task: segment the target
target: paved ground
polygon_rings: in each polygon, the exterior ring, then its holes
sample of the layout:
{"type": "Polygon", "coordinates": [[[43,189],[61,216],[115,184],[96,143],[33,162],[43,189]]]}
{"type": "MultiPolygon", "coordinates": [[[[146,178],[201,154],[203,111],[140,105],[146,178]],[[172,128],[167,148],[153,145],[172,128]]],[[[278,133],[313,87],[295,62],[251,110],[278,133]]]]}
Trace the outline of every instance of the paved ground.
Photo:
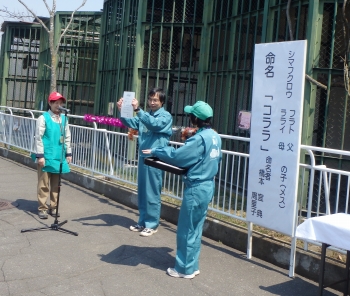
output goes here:
{"type": "MultiPolygon", "coordinates": [[[[176,226],[163,220],[157,234],[146,239],[128,230],[128,226],[137,221],[137,211],[133,210],[86,189],[63,180],[60,201],[60,221],[69,220],[61,227],[79,233],[76,236],[49,228],[45,230],[21,233],[22,229],[51,225],[55,219],[51,217],[47,220],[40,220],[37,216],[36,185],[36,171],[16,163],[0,157],[0,199],[18,203],[17,207],[0,211],[0,295],[24,295],[28,296],[41,295],[189,295],[304,295],[317,296],[318,287],[316,283],[298,276],[293,279],[288,277],[288,271],[257,259],[247,260],[244,253],[225,246],[217,242],[203,238],[200,266],[201,274],[192,280],[172,278],[166,275],[165,270],[174,265],[176,230],[176,226]]],[[[329,289],[324,295],[341,295],[329,289]]]]}

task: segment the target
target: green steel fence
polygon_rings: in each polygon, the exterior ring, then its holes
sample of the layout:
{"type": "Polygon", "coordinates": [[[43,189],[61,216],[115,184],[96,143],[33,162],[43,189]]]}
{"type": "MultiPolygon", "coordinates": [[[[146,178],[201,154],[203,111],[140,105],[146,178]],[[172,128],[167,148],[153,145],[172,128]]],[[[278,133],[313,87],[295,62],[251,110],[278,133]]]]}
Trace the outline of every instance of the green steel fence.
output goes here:
{"type": "MultiPolygon", "coordinates": [[[[175,126],[189,126],[189,121],[182,108],[199,100],[207,101],[214,109],[213,126],[219,133],[231,135],[249,137],[249,130],[240,129],[237,123],[239,111],[251,111],[254,49],[256,44],[261,43],[308,39],[306,73],[325,87],[319,87],[307,80],[305,87],[303,119],[302,144],[350,151],[348,94],[345,90],[343,58],[349,54],[345,48],[349,41],[344,32],[344,17],[350,20],[350,3],[344,8],[344,2],[338,0],[146,0],[104,0],[103,13],[76,13],[73,24],[60,44],[58,59],[58,90],[68,97],[68,106],[74,114],[96,113],[106,115],[125,90],[135,91],[142,107],[146,109],[148,89],[155,86],[163,87],[167,94],[166,108],[173,116],[175,126]],[[292,26],[288,27],[288,16],[292,26]]],[[[49,69],[45,66],[49,57],[47,35],[35,25],[8,23],[3,38],[0,59],[0,91],[2,104],[30,108],[35,100],[37,107],[43,108],[49,91],[49,69]]],[[[324,164],[331,168],[350,170],[349,158],[345,156],[334,156],[320,152],[316,156],[318,164],[324,164]]],[[[249,144],[242,141],[223,141],[223,149],[243,152],[249,152],[249,144]]],[[[70,13],[60,11],[56,16],[56,38],[69,21],[70,13]]],[[[117,114],[115,107],[112,115],[117,114]]]]}
{"type": "MultiPolygon", "coordinates": [[[[97,66],[100,38],[101,12],[75,12],[72,23],[59,43],[59,47],[57,61],[57,90],[67,98],[67,106],[73,114],[82,115],[93,112],[96,81],[97,66]]],[[[39,109],[46,109],[46,99],[50,91],[50,69],[44,65],[49,63],[50,57],[50,53],[48,45],[48,36],[47,32],[43,30],[41,41],[39,71],[38,80],[37,105],[39,109]]],[[[59,37],[67,26],[71,18],[71,12],[57,12],[55,16],[55,39],[56,45],[59,41],[59,37]]]]}
{"type": "MultiPolygon", "coordinates": [[[[97,85],[95,103],[95,112],[101,114],[107,115],[108,111],[109,103],[112,103],[115,108],[115,101],[122,96],[124,90],[130,91],[134,89],[133,84],[134,70],[136,57],[135,52],[137,33],[137,20],[140,19],[138,15],[139,11],[138,7],[143,1],[129,0],[131,1],[113,1],[109,0],[104,2],[103,13],[103,18],[101,26],[101,40],[99,53],[98,70],[97,85]]],[[[114,114],[117,112],[114,107],[114,114]]],[[[138,75],[134,75],[136,80],[138,75]]]]}
{"type": "MultiPolygon", "coordinates": [[[[95,113],[107,114],[108,104],[113,103],[122,95],[124,90],[133,90],[140,101],[142,108],[146,108],[147,90],[154,86],[162,86],[167,92],[166,109],[173,115],[174,125],[181,126],[188,126],[189,122],[183,111],[185,105],[192,104],[197,100],[205,100],[214,107],[213,126],[219,133],[231,135],[249,137],[249,131],[240,129],[237,122],[239,111],[250,111],[252,102],[254,45],[261,43],[308,39],[306,74],[324,86],[318,87],[308,79],[305,85],[302,140],[302,144],[319,146],[329,148],[350,150],[350,143],[348,139],[349,119],[348,97],[345,90],[342,59],[345,55],[344,44],[349,41],[344,39],[342,10],[344,1],[330,0],[215,0],[152,0],[142,1],[106,0],[104,6],[95,107],[95,113]],[[287,24],[289,16],[291,27],[287,24]]],[[[331,168],[350,169],[347,156],[336,157],[319,152],[317,156],[317,162],[331,168]]],[[[223,141],[223,149],[244,152],[249,152],[249,143],[234,141],[223,141]]],[[[346,13],[350,20],[350,9],[346,8],[346,13]]],[[[314,188],[317,193],[322,189],[314,188]]],[[[308,158],[303,153],[301,158],[308,158]]]]}
{"type": "Polygon", "coordinates": [[[174,115],[174,125],[189,125],[182,113],[184,104],[194,102],[196,96],[198,75],[200,36],[202,28],[203,7],[203,1],[116,1],[110,0],[104,2],[104,17],[101,32],[101,47],[99,61],[99,88],[96,94],[96,101],[100,103],[96,112],[106,113],[110,102],[114,103],[122,95],[124,90],[135,90],[141,106],[145,108],[147,93],[149,89],[155,86],[163,87],[168,94],[165,108],[174,115]]]}
{"type": "Polygon", "coordinates": [[[30,109],[34,108],[38,65],[39,48],[40,44],[41,26],[36,24],[13,22],[3,22],[2,29],[3,33],[0,60],[0,100],[1,104],[13,107],[26,108],[30,109]]]}
{"type": "MultiPolygon", "coordinates": [[[[327,90],[307,81],[305,88],[302,143],[330,148],[350,150],[348,97],[344,84],[344,71],[343,58],[346,54],[342,15],[343,1],[331,0],[278,0],[149,0],[145,1],[105,0],[102,12],[77,12],[72,25],[61,42],[58,57],[58,90],[68,97],[68,106],[74,114],[96,113],[106,115],[111,103],[115,103],[125,90],[133,90],[145,109],[148,89],[154,86],[162,86],[167,92],[166,108],[173,116],[175,126],[188,126],[189,122],[183,111],[183,106],[202,100],[209,102],[214,108],[215,114],[213,120],[214,127],[219,133],[249,137],[249,131],[238,128],[237,119],[240,110],[251,111],[254,46],[258,43],[308,39],[307,74],[327,87],[327,90]],[[287,13],[291,20],[292,27],[288,28],[287,13]]],[[[27,108],[36,107],[43,110],[49,90],[50,71],[45,65],[49,59],[47,35],[39,25],[9,22],[2,26],[7,29],[3,36],[0,59],[0,91],[2,104],[27,108]]],[[[345,169],[349,166],[347,158],[335,159],[321,152],[318,156],[318,162],[332,167],[345,169]]],[[[56,16],[56,40],[70,19],[70,12],[58,12],[56,16]]],[[[224,143],[226,149],[248,152],[247,144],[224,143]]],[[[350,9],[346,6],[345,14],[350,16],[350,9]]]]}
{"type": "MultiPolygon", "coordinates": [[[[349,124],[346,119],[348,112],[347,96],[344,88],[342,56],[344,56],[344,42],[342,16],[343,2],[334,0],[324,1],[292,0],[288,8],[288,0],[158,0],[138,1],[106,0],[104,4],[103,24],[101,31],[101,42],[95,112],[107,113],[109,103],[114,103],[122,94],[124,90],[134,90],[144,109],[148,89],[154,86],[162,86],[167,92],[166,109],[172,113],[175,125],[181,126],[190,124],[183,111],[183,107],[198,100],[205,100],[214,107],[215,114],[213,119],[214,127],[220,133],[234,135],[249,136],[249,132],[238,128],[237,121],[239,111],[251,109],[254,46],[258,43],[275,42],[304,39],[308,39],[308,51],[307,74],[327,87],[327,91],[307,81],[305,89],[303,143],[338,149],[350,149],[350,143],[346,136],[349,124]],[[290,18],[292,26],[288,27],[287,12],[290,18]]],[[[240,147],[235,146],[226,148],[247,152],[247,146],[240,147]]]]}
{"type": "MultiPolygon", "coordinates": [[[[50,55],[48,39],[48,33],[37,23],[11,22],[3,22],[2,27],[3,35],[0,56],[0,101],[2,105],[32,109],[47,109],[47,98],[50,91],[50,84],[51,74],[47,65],[50,65],[50,55]]],[[[98,55],[100,40],[101,12],[76,12],[69,28],[59,44],[57,68],[57,90],[67,98],[67,105],[73,113],[80,115],[93,112],[96,81],[98,55]]],[[[60,36],[70,20],[72,12],[57,12],[55,16],[55,41],[57,45],[60,36]]]]}

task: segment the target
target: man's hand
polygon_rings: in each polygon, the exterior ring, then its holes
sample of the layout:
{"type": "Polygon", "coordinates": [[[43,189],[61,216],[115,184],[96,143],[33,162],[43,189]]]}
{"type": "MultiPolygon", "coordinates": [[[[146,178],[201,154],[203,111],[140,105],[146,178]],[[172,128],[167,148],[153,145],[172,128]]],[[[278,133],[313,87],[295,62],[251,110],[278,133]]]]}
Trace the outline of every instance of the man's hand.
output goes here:
{"type": "Polygon", "coordinates": [[[120,98],[118,102],[117,103],[118,110],[121,111],[122,106],[123,102],[123,98],[120,98]]]}
{"type": "Polygon", "coordinates": [[[38,165],[42,167],[46,166],[45,165],[45,158],[38,158],[37,161],[38,161],[38,165]]]}
{"type": "Polygon", "coordinates": [[[132,105],[134,110],[138,108],[139,104],[139,101],[138,103],[137,99],[134,98],[132,101],[132,105]]]}
{"type": "Polygon", "coordinates": [[[67,156],[66,159],[67,163],[70,164],[72,160],[72,157],[71,156],[67,156]]]}

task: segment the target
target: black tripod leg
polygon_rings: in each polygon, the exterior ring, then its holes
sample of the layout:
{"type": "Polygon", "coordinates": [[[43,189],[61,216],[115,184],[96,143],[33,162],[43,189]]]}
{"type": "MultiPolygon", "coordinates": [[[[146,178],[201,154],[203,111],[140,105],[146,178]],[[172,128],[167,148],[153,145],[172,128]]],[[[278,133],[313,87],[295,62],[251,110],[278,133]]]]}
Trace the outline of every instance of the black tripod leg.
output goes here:
{"type": "Polygon", "coordinates": [[[78,236],[78,233],[76,232],[71,231],[63,228],[59,228],[56,230],[65,232],[71,234],[72,234],[76,236],[78,236]]]}
{"type": "Polygon", "coordinates": [[[60,227],[69,221],[66,220],[64,221],[59,223],[55,221],[55,223],[51,224],[51,228],[56,229],[60,228],[60,227]]]}
{"type": "Polygon", "coordinates": [[[26,232],[39,230],[50,229],[50,227],[48,226],[43,226],[45,227],[32,228],[26,229],[22,229],[21,232],[26,232]]]}
{"type": "Polygon", "coordinates": [[[67,220],[64,221],[59,223],[55,223],[51,225],[51,229],[61,231],[72,234],[76,236],[78,236],[78,233],[76,232],[74,232],[60,227],[63,225],[68,222],[67,221],[67,220]]]}

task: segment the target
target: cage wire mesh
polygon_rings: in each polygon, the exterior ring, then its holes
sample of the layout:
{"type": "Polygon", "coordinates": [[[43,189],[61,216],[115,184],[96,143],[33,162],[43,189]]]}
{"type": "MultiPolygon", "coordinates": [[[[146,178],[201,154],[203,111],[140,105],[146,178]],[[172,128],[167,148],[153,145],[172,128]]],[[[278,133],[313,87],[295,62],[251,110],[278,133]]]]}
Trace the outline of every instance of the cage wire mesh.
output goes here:
{"type": "MultiPolygon", "coordinates": [[[[134,0],[130,1],[115,1],[112,0],[104,2],[104,16],[101,29],[101,45],[99,53],[99,71],[97,79],[99,85],[96,92],[96,96],[95,100],[98,104],[95,109],[95,113],[103,114],[107,115],[108,107],[110,103],[114,106],[116,101],[123,95],[123,91],[131,91],[133,83],[133,74],[135,55],[137,20],[139,5],[139,1],[134,0]]],[[[116,115],[116,108],[114,108],[114,115],[116,115]]]]}
{"type": "MultiPolygon", "coordinates": [[[[345,56],[342,11],[343,3],[333,2],[335,3],[323,3],[322,20],[322,25],[320,35],[320,45],[319,52],[314,71],[318,80],[328,86],[329,90],[317,89],[315,100],[315,112],[313,126],[313,133],[312,144],[316,146],[344,150],[349,150],[350,143],[347,136],[349,129],[349,124],[347,119],[349,115],[348,96],[345,90],[343,71],[344,66],[342,58],[345,56]]],[[[338,176],[328,173],[328,186],[330,183],[330,208],[331,212],[338,211],[345,211],[349,192],[347,186],[349,181],[347,176],[338,176]]],[[[326,153],[318,152],[316,158],[317,165],[325,165],[329,168],[347,170],[350,168],[349,157],[345,156],[341,158],[332,154],[326,153]]],[[[311,208],[315,212],[320,211],[325,212],[325,194],[322,182],[324,182],[323,177],[320,175],[315,177],[314,193],[314,197],[320,197],[320,205],[318,209],[315,198],[311,208]]],[[[349,6],[346,11],[349,12],[349,6]]]]}
{"type": "Polygon", "coordinates": [[[6,80],[6,85],[2,85],[3,94],[5,97],[6,105],[13,107],[30,109],[34,108],[38,65],[38,59],[40,43],[40,26],[33,24],[24,25],[15,22],[7,24],[6,33],[10,35],[9,44],[2,44],[6,49],[7,55],[2,58],[3,67],[5,64],[5,59],[7,59],[6,64],[9,66],[3,70],[2,75],[6,80]]]}

